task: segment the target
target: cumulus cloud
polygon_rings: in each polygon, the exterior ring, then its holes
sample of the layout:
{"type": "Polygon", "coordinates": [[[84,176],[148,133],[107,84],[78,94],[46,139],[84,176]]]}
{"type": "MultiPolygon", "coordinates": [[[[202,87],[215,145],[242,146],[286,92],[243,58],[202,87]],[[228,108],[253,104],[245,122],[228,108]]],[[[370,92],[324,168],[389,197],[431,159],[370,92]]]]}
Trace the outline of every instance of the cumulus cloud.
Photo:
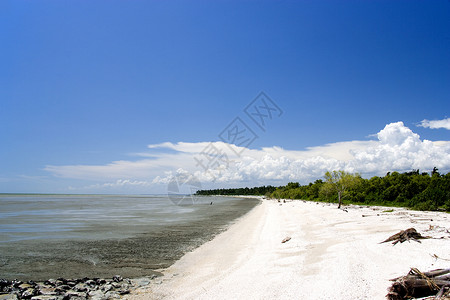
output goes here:
{"type": "Polygon", "coordinates": [[[231,185],[244,182],[248,185],[257,184],[272,184],[276,182],[298,181],[304,183],[321,178],[326,171],[341,169],[350,172],[359,172],[365,176],[382,175],[389,171],[409,171],[413,169],[430,170],[435,166],[444,172],[450,171],[450,141],[424,141],[401,121],[387,125],[375,135],[377,140],[339,142],[316,147],[311,147],[304,150],[287,150],[276,146],[259,149],[238,148],[239,151],[232,151],[235,146],[222,142],[209,142],[191,143],[185,142],[148,145],[148,152],[136,154],[136,159],[128,161],[117,161],[104,165],[47,166],[46,170],[57,176],[66,178],[87,179],[99,181],[98,186],[103,188],[124,186],[147,187],[167,185],[175,179],[185,178],[189,174],[204,183],[213,182],[231,185]]]}
{"type": "Polygon", "coordinates": [[[429,120],[425,119],[421,121],[421,122],[418,126],[426,128],[434,129],[438,129],[443,128],[449,130],[450,130],[450,118],[445,118],[447,119],[437,120],[429,120]]]}
{"type": "Polygon", "coordinates": [[[414,133],[401,122],[387,124],[384,129],[377,134],[379,142],[376,147],[360,150],[353,151],[354,159],[350,161],[347,167],[360,172],[371,173],[381,173],[392,170],[405,171],[413,169],[431,170],[435,165],[443,170],[450,170],[450,143],[442,141],[438,143],[427,140],[421,140],[418,134],[414,133]]]}

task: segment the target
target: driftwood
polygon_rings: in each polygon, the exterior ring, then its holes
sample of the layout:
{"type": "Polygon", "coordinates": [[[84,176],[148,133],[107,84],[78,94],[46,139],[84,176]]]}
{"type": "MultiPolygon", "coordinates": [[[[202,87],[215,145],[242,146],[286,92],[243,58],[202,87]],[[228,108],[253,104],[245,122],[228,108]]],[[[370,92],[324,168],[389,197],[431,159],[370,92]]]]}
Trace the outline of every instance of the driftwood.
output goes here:
{"type": "Polygon", "coordinates": [[[289,241],[290,239],[291,241],[291,237],[287,236],[289,237],[285,237],[281,242],[281,243],[285,243],[289,241]]]}
{"type": "Polygon", "coordinates": [[[419,239],[427,239],[431,237],[426,236],[422,236],[421,234],[417,232],[415,228],[408,228],[410,229],[403,230],[391,236],[387,239],[384,241],[380,243],[383,243],[393,241],[393,245],[397,244],[398,242],[403,243],[403,242],[413,240],[420,243],[419,239]]]}
{"type": "Polygon", "coordinates": [[[450,299],[450,269],[440,269],[422,273],[422,272],[415,268],[412,268],[410,272],[405,276],[393,279],[394,282],[389,289],[389,293],[385,296],[390,300],[398,300],[434,296],[430,299],[450,299]]]}

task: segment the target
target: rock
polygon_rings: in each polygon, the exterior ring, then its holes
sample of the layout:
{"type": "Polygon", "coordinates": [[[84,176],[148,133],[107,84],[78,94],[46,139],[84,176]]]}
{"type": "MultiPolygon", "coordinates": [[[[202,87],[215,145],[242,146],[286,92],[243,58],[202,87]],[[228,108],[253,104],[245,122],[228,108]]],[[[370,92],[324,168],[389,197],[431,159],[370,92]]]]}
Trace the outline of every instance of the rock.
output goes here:
{"type": "Polygon", "coordinates": [[[115,275],[110,281],[101,278],[63,279],[65,278],[51,279],[44,282],[40,282],[28,281],[27,283],[17,280],[9,281],[5,279],[0,279],[0,300],[13,300],[20,299],[43,300],[83,300],[88,299],[97,300],[118,299],[122,296],[131,292],[131,287],[141,286],[149,284],[152,278],[146,277],[136,280],[124,279],[119,275],[115,275]]]}
{"type": "Polygon", "coordinates": [[[24,290],[21,294],[21,298],[28,299],[37,294],[37,291],[33,288],[28,288],[24,290]]]}
{"type": "Polygon", "coordinates": [[[1,288],[11,285],[11,282],[5,279],[0,279],[0,288],[1,288]]]}
{"type": "Polygon", "coordinates": [[[107,283],[108,282],[104,279],[97,279],[96,281],[98,285],[102,285],[107,283]]]}
{"type": "Polygon", "coordinates": [[[142,278],[132,279],[131,282],[134,286],[139,287],[145,286],[149,284],[152,279],[155,279],[153,278],[144,277],[142,278]]]}
{"type": "Polygon", "coordinates": [[[35,288],[41,290],[39,289],[53,288],[53,286],[44,284],[45,283],[37,283],[35,287],[35,288]]]}
{"type": "Polygon", "coordinates": [[[104,293],[99,290],[95,290],[97,291],[92,291],[88,294],[91,300],[103,300],[107,298],[105,296],[104,293]]]}
{"type": "Polygon", "coordinates": [[[17,288],[24,282],[17,280],[13,280],[11,283],[13,287],[17,288]]]}
{"type": "Polygon", "coordinates": [[[61,300],[64,298],[60,296],[48,295],[37,295],[39,296],[35,296],[30,299],[33,300],[61,300]]]}
{"type": "Polygon", "coordinates": [[[118,290],[118,293],[121,295],[125,295],[131,293],[131,290],[129,289],[122,289],[118,290]]]}
{"type": "Polygon", "coordinates": [[[18,288],[22,290],[29,289],[27,288],[32,288],[33,286],[27,283],[23,283],[19,285],[18,288]]]}
{"type": "Polygon", "coordinates": [[[121,298],[119,294],[116,292],[110,291],[106,293],[105,296],[106,299],[119,299],[121,298]]]}
{"type": "Polygon", "coordinates": [[[68,286],[73,287],[77,284],[77,282],[72,280],[68,280],[66,283],[68,286]]]}
{"type": "Polygon", "coordinates": [[[86,292],[88,290],[88,286],[84,283],[78,283],[73,289],[78,292],[86,292]]]}
{"type": "Polygon", "coordinates": [[[115,282],[111,282],[111,284],[114,288],[118,288],[122,286],[121,283],[115,282]]]}
{"type": "Polygon", "coordinates": [[[43,295],[58,295],[58,292],[56,288],[42,288],[41,290],[40,288],[40,293],[43,295]]]}
{"type": "Polygon", "coordinates": [[[102,291],[106,293],[107,292],[113,289],[113,286],[110,284],[105,284],[107,285],[103,285],[101,288],[102,291]]]}
{"type": "Polygon", "coordinates": [[[63,285],[67,282],[65,281],[58,280],[55,282],[55,286],[58,286],[63,285]]]}
{"type": "Polygon", "coordinates": [[[69,291],[64,294],[64,298],[67,299],[72,299],[79,298],[86,299],[87,297],[87,293],[81,292],[76,292],[72,290],[70,291],[69,291]]]}
{"type": "Polygon", "coordinates": [[[3,294],[1,295],[0,296],[0,300],[17,300],[18,298],[19,297],[15,294],[3,294]]]}
{"type": "Polygon", "coordinates": [[[54,279],[50,279],[44,282],[45,285],[55,286],[56,284],[56,280],[54,279]]]}
{"type": "Polygon", "coordinates": [[[93,287],[97,285],[96,281],[92,280],[88,280],[84,283],[90,287],[93,287]]]}
{"type": "Polygon", "coordinates": [[[61,285],[56,288],[60,291],[66,291],[71,289],[72,288],[68,285],[61,285]]]}
{"type": "Polygon", "coordinates": [[[13,292],[13,288],[10,286],[6,286],[2,288],[1,293],[6,294],[12,293],[13,292]]]}
{"type": "Polygon", "coordinates": [[[126,283],[122,284],[122,288],[127,288],[127,289],[131,288],[132,284],[131,286],[131,282],[126,283]]]}

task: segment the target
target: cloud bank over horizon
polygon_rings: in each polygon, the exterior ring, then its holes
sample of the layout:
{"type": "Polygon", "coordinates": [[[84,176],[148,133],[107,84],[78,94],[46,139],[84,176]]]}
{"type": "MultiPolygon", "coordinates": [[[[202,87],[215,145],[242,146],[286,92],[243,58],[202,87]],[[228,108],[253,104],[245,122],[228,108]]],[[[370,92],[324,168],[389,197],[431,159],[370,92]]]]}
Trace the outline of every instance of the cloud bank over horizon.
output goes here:
{"type": "Polygon", "coordinates": [[[297,181],[304,184],[322,177],[326,171],[339,169],[351,172],[358,172],[364,177],[381,176],[390,171],[404,172],[416,169],[428,172],[437,166],[442,172],[450,172],[450,141],[435,141],[423,140],[402,122],[389,123],[375,135],[377,139],[338,142],[309,148],[302,150],[287,150],[276,146],[257,149],[244,148],[222,142],[200,142],[192,143],[186,142],[153,144],[148,146],[148,152],[132,154],[137,159],[116,161],[103,165],[72,165],[60,166],[48,165],[44,169],[55,176],[64,178],[90,180],[93,184],[71,189],[104,191],[126,187],[141,188],[145,190],[156,189],[163,192],[165,186],[177,176],[193,176],[206,186],[213,185],[217,187],[230,186],[248,186],[279,183],[284,184],[290,181],[297,181]]]}

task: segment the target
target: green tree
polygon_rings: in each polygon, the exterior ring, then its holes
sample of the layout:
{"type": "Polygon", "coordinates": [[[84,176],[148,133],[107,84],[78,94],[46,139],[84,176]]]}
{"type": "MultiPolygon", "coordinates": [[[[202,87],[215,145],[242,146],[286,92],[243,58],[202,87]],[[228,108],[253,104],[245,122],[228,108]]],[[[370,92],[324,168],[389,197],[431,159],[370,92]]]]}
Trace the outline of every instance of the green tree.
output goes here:
{"type": "Polygon", "coordinates": [[[324,201],[326,201],[326,199],[330,199],[330,196],[334,194],[335,190],[334,186],[333,185],[328,183],[329,182],[324,182],[326,183],[323,183],[320,189],[319,194],[319,195],[323,197],[320,198],[324,201]]]}
{"type": "Polygon", "coordinates": [[[352,174],[341,170],[337,171],[335,170],[331,172],[327,171],[324,176],[325,180],[325,183],[322,188],[327,191],[333,190],[337,192],[338,200],[338,208],[340,208],[342,204],[342,199],[345,195],[348,190],[358,184],[361,178],[358,173],[352,174]]]}

